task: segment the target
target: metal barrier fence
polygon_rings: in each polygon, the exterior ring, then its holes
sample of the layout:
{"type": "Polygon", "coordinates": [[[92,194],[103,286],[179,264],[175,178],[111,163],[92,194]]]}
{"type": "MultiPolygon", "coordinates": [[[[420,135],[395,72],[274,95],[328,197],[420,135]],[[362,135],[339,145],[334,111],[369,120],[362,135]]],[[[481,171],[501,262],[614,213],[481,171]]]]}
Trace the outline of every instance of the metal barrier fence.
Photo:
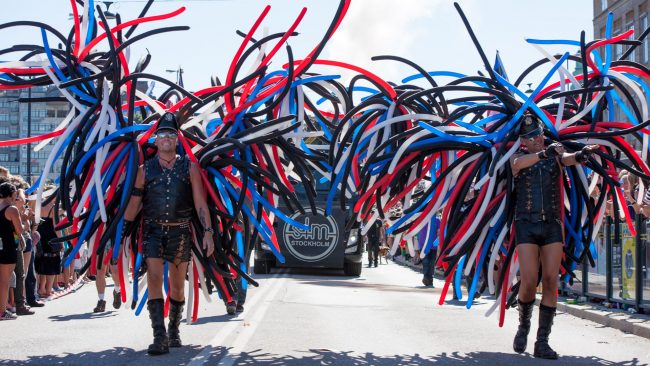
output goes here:
{"type": "Polygon", "coordinates": [[[592,253],[596,265],[592,268],[587,260],[576,268],[574,272],[576,276],[572,285],[565,286],[562,291],[576,295],[584,296],[588,299],[600,299],[622,308],[633,308],[640,312],[647,312],[650,308],[650,272],[647,268],[650,263],[650,218],[638,217],[635,221],[637,236],[632,236],[626,224],[621,222],[617,231],[612,218],[607,218],[607,222],[602,227],[596,240],[595,249],[592,253]]]}

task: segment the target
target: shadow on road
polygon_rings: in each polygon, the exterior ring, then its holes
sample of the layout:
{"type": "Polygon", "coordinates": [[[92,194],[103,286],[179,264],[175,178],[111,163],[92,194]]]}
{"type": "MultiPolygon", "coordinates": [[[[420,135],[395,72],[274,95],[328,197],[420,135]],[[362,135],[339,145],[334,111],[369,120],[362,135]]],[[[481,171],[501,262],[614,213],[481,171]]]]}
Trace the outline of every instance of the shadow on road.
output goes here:
{"type": "Polygon", "coordinates": [[[431,291],[430,293],[440,292],[439,289],[422,286],[418,286],[394,285],[388,284],[370,283],[359,281],[359,278],[351,277],[345,279],[337,278],[331,279],[325,278],[303,277],[305,278],[297,277],[302,284],[329,287],[349,287],[369,289],[380,290],[383,292],[404,292],[431,291]]]}
{"type": "MultiPolygon", "coordinates": [[[[557,361],[538,360],[529,355],[520,355],[497,352],[473,352],[468,354],[448,353],[432,356],[424,356],[419,354],[409,355],[379,356],[372,353],[366,353],[362,355],[355,354],[351,351],[336,351],[324,349],[312,349],[300,352],[305,356],[282,356],[264,352],[260,350],[233,355],[237,365],[289,366],[316,365],[353,365],[357,366],[372,365],[439,365],[443,366],[470,365],[555,365],[586,365],[635,366],[648,365],[635,358],[622,362],[615,362],[597,357],[563,356],[557,361]]],[[[33,365],[122,365],[154,363],[158,365],[185,365],[202,350],[202,346],[190,345],[177,349],[172,349],[170,354],[156,357],[148,356],[145,351],[121,347],[99,352],[86,352],[74,354],[35,356],[23,361],[0,360],[0,365],[9,366],[26,364],[33,365]]],[[[216,347],[205,360],[207,365],[215,364],[228,352],[222,347],[216,347]]]]}
{"type": "Polygon", "coordinates": [[[104,351],[75,353],[64,353],[57,355],[31,356],[26,360],[17,361],[15,360],[0,360],[0,365],[4,366],[25,365],[56,365],[85,366],[90,365],[94,366],[113,365],[140,365],[144,364],[167,365],[181,365],[185,364],[199,353],[204,347],[200,345],[187,345],[183,347],[171,349],[170,353],[162,356],[150,356],[146,354],[146,350],[137,350],[125,347],[118,347],[104,351]]]}
{"type": "Polygon", "coordinates": [[[195,324],[203,324],[215,322],[238,322],[243,320],[243,318],[238,318],[234,316],[226,314],[221,314],[223,315],[218,315],[207,317],[202,317],[198,318],[196,322],[192,323],[195,324]]]}
{"type": "MultiPolygon", "coordinates": [[[[436,356],[408,355],[380,356],[369,353],[362,355],[356,355],[351,351],[333,351],[325,349],[312,349],[304,351],[305,357],[281,356],[265,353],[260,350],[241,354],[235,363],[239,365],[264,365],[268,366],[295,365],[373,365],[446,365],[452,366],[459,365],[549,365],[549,361],[536,359],[529,355],[520,355],[495,352],[473,352],[468,354],[450,353],[444,353],[436,356]]],[[[555,366],[560,365],[588,365],[633,366],[648,365],[635,358],[624,362],[615,362],[596,357],[563,356],[557,361],[551,363],[555,366]]]]}
{"type": "Polygon", "coordinates": [[[79,314],[59,315],[54,315],[47,318],[50,320],[60,322],[64,321],[92,319],[99,319],[113,317],[119,313],[111,311],[106,312],[98,313],[83,313],[79,314]]]}

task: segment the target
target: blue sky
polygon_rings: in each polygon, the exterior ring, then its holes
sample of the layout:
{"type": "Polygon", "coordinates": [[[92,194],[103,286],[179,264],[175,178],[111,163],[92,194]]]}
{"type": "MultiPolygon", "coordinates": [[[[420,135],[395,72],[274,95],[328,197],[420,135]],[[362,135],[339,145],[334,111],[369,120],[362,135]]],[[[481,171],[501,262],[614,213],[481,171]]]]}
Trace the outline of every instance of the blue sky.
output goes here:
{"type": "MultiPolygon", "coordinates": [[[[174,79],[174,75],[164,71],[183,66],[185,85],[192,90],[209,86],[210,75],[218,75],[223,81],[231,60],[241,41],[235,30],[247,31],[266,5],[271,5],[272,9],[257,35],[261,35],[264,26],[271,33],[284,31],[289,27],[304,6],[309,9],[297,31],[301,34],[290,41],[296,60],[309,52],[323,36],[337,8],[338,0],[256,0],[186,1],[156,1],[148,15],[165,13],[184,5],[188,9],[176,18],[143,26],[136,33],[163,26],[190,25],[189,31],[154,36],[141,41],[131,49],[131,68],[148,49],[154,57],[147,71],[174,79]]],[[[349,62],[366,68],[386,79],[398,82],[412,71],[392,61],[372,62],[370,56],[382,54],[395,54],[416,62],[428,70],[449,70],[473,74],[483,69],[481,61],[451,1],[441,0],[353,0],[347,16],[339,30],[330,41],[321,58],[349,62]]],[[[532,63],[542,57],[540,53],[525,42],[525,38],[566,39],[579,39],[581,30],[586,30],[587,40],[593,39],[592,20],[593,16],[592,1],[583,0],[561,1],[497,0],[491,1],[459,0],[491,63],[498,49],[511,79],[532,63]]],[[[67,35],[72,26],[69,0],[11,0],[11,6],[5,6],[0,14],[0,23],[18,20],[34,20],[48,23],[67,35]]],[[[26,43],[41,44],[39,30],[21,27],[0,30],[0,48],[26,43]]],[[[110,10],[121,14],[123,21],[135,18],[146,2],[138,0],[117,0],[110,10]]],[[[324,73],[340,73],[335,69],[320,67],[312,70],[324,73]]],[[[271,66],[279,69],[286,58],[282,54],[271,66]]],[[[548,48],[550,53],[560,52],[561,48],[548,48]]],[[[531,78],[533,83],[542,77],[538,75],[531,78]]]]}

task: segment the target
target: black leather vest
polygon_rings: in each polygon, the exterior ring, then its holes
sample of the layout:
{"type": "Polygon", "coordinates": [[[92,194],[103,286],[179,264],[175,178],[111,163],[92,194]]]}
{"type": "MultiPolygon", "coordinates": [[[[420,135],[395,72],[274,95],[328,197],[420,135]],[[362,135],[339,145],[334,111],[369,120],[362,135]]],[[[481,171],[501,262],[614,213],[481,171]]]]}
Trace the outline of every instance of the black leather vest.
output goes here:
{"type": "Polygon", "coordinates": [[[538,162],[529,168],[522,169],[515,178],[516,198],[516,212],[515,219],[518,220],[526,219],[533,222],[538,221],[549,221],[561,218],[560,210],[562,206],[561,203],[559,180],[560,174],[560,166],[556,159],[547,159],[538,162]]]}
{"type": "Polygon", "coordinates": [[[147,221],[153,221],[161,223],[186,221],[190,219],[194,208],[189,168],[191,163],[187,157],[181,157],[176,160],[174,166],[170,169],[165,169],[160,166],[159,159],[155,158],[146,161],[144,165],[145,173],[145,182],[143,200],[143,207],[144,219],[147,221]]]}

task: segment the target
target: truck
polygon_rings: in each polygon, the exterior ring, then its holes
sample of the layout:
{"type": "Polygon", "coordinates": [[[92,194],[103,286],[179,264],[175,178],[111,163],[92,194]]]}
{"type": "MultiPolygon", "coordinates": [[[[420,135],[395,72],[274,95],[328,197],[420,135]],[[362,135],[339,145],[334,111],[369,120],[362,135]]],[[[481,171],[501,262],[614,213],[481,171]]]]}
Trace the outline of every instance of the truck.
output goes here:
{"type": "Polygon", "coordinates": [[[258,274],[268,274],[273,267],[292,268],[315,268],[342,269],[345,275],[352,276],[360,276],[362,268],[363,246],[359,236],[359,223],[349,223],[353,219],[350,206],[343,211],[335,198],[335,206],[329,215],[325,215],[326,198],[330,186],[315,172],[317,184],[316,189],[317,193],[316,200],[318,215],[314,215],[311,211],[306,194],[300,185],[296,185],[298,199],[306,209],[304,214],[298,211],[291,213],[287,207],[280,205],[279,209],[293,219],[309,226],[308,230],[302,230],[277,219],[273,225],[276,232],[281,252],[285,259],[285,263],[280,263],[272,253],[268,243],[258,240],[255,245],[253,273],[258,274]]]}

